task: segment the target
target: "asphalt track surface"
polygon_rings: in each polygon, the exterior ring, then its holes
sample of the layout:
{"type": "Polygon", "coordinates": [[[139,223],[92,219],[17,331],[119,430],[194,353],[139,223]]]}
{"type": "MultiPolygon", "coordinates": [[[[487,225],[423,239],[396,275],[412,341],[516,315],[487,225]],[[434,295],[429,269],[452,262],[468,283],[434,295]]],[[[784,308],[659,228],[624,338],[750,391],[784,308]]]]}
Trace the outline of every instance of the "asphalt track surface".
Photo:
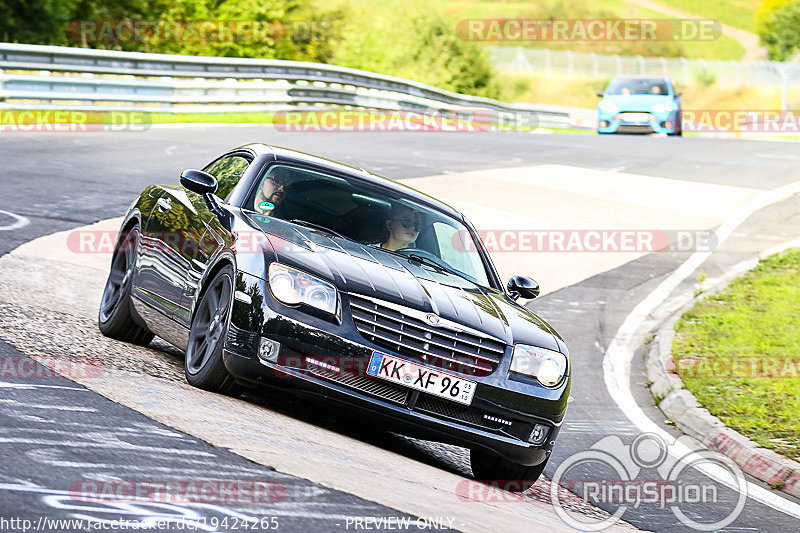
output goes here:
{"type": "MultiPolygon", "coordinates": [[[[28,225],[0,233],[0,256],[36,237],[121,215],[139,190],[152,183],[174,183],[183,168],[200,167],[227,148],[253,141],[274,143],[352,163],[398,179],[453,172],[550,163],[767,190],[800,180],[800,161],[793,144],[709,139],[671,139],[633,136],[529,135],[506,133],[286,133],[263,127],[195,127],[191,128],[154,128],[146,132],[116,133],[36,134],[6,133],[0,140],[0,229],[17,221],[2,210],[29,219],[28,225]]],[[[0,403],[41,406],[19,408],[17,417],[4,417],[0,426],[9,430],[0,439],[6,464],[0,471],[0,517],[68,516],[75,511],[58,505],[59,494],[42,495],[35,486],[52,487],[54,477],[62,476],[61,486],[81,473],[121,476],[140,471],[143,478],[158,479],[158,468],[184,467],[167,455],[161,455],[146,446],[110,458],[74,444],[64,456],[63,442],[86,441],[139,427],[149,446],[180,448],[197,452],[184,468],[203,471],[200,465],[211,463],[244,478],[249,475],[273,476],[298,492],[319,490],[331,516],[401,516],[394,510],[274,472],[174,431],[65,380],[64,388],[0,388],[0,403]],[[33,452],[19,434],[39,422],[55,433],[33,452]],[[45,410],[43,405],[81,406],[95,411],[45,410]]],[[[629,444],[640,434],[607,394],[602,373],[602,356],[614,333],[633,307],[688,256],[684,253],[652,254],[535,300],[530,306],[559,330],[569,344],[575,365],[572,395],[576,398],[545,474],[550,477],[561,462],[607,436],[616,435],[629,444]]],[[[753,215],[704,267],[713,276],[734,263],[752,256],[764,242],[774,243],[796,237],[800,202],[790,199],[753,215]]],[[[794,531],[800,529],[800,520],[749,499],[741,515],[726,531],[794,531]]],[[[643,506],[626,512],[623,518],[641,529],[663,531],[687,529],[669,510],[643,506]]],[[[651,418],[677,435],[652,405],[641,366],[635,364],[631,378],[634,395],[651,418]]],[[[287,514],[280,529],[307,529],[320,516],[300,517],[287,514]]],[[[719,506],[693,507],[693,516],[709,520],[721,513],[719,506]]],[[[426,462],[451,466],[432,449],[426,462]]],[[[16,355],[12,347],[0,343],[0,355],[16,355]]],[[[398,441],[397,453],[412,453],[398,441]]],[[[547,199],[528,198],[532,206],[547,199]]]]}

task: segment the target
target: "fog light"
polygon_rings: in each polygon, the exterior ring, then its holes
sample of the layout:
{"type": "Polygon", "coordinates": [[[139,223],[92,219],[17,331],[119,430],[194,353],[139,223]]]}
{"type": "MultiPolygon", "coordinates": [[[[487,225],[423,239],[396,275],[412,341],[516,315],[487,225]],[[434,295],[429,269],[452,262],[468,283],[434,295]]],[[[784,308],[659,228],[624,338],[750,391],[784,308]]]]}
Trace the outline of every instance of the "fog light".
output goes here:
{"type": "Polygon", "coordinates": [[[543,444],[546,439],[549,432],[549,427],[544,425],[539,424],[535,424],[535,425],[527,441],[535,445],[539,445],[543,444]]]}
{"type": "Polygon", "coordinates": [[[609,126],[610,125],[609,121],[604,120],[600,122],[600,126],[604,128],[609,126]]]}
{"type": "Polygon", "coordinates": [[[262,361],[275,362],[279,354],[280,348],[280,343],[267,338],[262,337],[260,343],[258,356],[262,361]]]}

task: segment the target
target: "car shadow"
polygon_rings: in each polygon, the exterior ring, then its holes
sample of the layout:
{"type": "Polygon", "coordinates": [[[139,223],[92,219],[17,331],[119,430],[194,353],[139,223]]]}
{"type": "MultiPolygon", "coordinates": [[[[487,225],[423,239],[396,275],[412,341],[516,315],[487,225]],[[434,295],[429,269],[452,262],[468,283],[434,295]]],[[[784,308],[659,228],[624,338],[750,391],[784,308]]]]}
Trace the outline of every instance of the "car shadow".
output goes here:
{"type": "MultiPolygon", "coordinates": [[[[239,398],[266,409],[369,444],[407,457],[436,468],[464,477],[472,477],[469,461],[469,450],[457,446],[414,438],[372,425],[365,427],[363,417],[359,417],[357,410],[350,411],[341,409],[340,404],[320,402],[312,395],[265,386],[258,388],[249,388],[238,395],[239,398]]],[[[180,369],[182,375],[174,377],[183,382],[182,370],[185,356],[183,352],[157,337],[147,347],[172,366],[180,369]]]]}

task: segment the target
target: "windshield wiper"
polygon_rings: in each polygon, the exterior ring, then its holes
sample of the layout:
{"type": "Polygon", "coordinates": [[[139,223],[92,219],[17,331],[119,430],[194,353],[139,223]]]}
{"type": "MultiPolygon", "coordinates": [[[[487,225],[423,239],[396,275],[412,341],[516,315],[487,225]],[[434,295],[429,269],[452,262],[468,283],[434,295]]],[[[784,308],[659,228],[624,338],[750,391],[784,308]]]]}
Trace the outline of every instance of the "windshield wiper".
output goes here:
{"type": "Polygon", "coordinates": [[[317,230],[322,231],[347,240],[353,240],[336,231],[323,225],[318,224],[300,219],[290,219],[289,222],[306,227],[317,230]]]}
{"type": "Polygon", "coordinates": [[[416,262],[427,265],[442,273],[446,273],[455,275],[471,283],[475,283],[477,282],[466,275],[453,268],[441,264],[429,258],[412,253],[407,256],[403,254],[398,254],[406,257],[410,261],[416,262]]]}

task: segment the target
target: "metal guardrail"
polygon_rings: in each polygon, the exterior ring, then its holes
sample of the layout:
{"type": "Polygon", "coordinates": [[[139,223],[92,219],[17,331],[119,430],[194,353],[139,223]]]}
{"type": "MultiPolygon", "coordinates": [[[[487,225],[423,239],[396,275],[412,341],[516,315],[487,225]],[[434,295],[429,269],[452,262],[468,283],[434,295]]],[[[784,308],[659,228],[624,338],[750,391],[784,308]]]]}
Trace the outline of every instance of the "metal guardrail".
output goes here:
{"type": "Polygon", "coordinates": [[[0,107],[99,109],[128,109],[162,111],[196,111],[211,112],[273,110],[318,104],[382,110],[460,112],[478,109],[486,111],[499,123],[519,122],[545,127],[581,127],[593,114],[593,110],[534,104],[508,104],[487,98],[458,94],[409,80],[335,65],[281,60],[205,57],[100,50],[79,48],[0,43],[0,107]]]}

